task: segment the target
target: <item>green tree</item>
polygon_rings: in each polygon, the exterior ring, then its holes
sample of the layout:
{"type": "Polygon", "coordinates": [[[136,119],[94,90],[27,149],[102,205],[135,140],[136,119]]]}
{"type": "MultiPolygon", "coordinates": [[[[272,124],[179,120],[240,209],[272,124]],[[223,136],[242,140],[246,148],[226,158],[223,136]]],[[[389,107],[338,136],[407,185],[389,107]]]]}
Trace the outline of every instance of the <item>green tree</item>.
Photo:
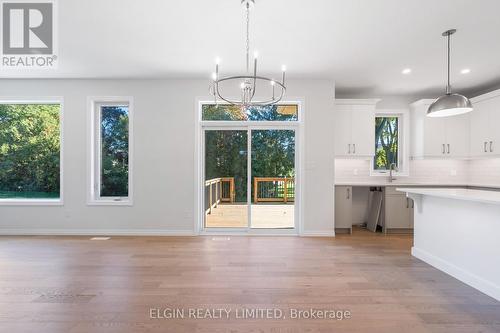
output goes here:
{"type": "Polygon", "coordinates": [[[375,122],[375,135],[376,153],[374,165],[374,169],[379,169],[386,170],[390,169],[390,164],[398,162],[398,117],[376,117],[375,122]]]}
{"type": "Polygon", "coordinates": [[[129,139],[128,126],[129,122],[128,111],[127,107],[107,106],[101,108],[101,196],[124,197],[128,196],[129,150],[129,139]]]}
{"type": "Polygon", "coordinates": [[[60,106],[49,104],[0,104],[0,190],[3,197],[58,197],[60,189],[60,106]]]}

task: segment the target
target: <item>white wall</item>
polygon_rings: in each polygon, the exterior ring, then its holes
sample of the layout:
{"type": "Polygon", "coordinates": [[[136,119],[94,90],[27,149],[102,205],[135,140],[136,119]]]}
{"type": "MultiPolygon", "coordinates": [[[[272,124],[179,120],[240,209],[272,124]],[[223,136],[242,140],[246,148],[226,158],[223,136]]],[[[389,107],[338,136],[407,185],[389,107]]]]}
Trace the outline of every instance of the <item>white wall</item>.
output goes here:
{"type": "MultiPolygon", "coordinates": [[[[0,206],[0,234],[191,234],[195,229],[195,133],[196,129],[195,106],[196,99],[207,95],[208,82],[204,80],[0,80],[0,97],[63,96],[64,103],[64,206],[0,206]],[[87,96],[134,96],[134,203],[133,207],[119,206],[86,206],[87,182],[87,96]]],[[[334,180],[333,129],[334,83],[329,81],[290,81],[287,98],[303,98],[306,117],[305,128],[304,234],[333,235],[333,186],[334,180]]]]}

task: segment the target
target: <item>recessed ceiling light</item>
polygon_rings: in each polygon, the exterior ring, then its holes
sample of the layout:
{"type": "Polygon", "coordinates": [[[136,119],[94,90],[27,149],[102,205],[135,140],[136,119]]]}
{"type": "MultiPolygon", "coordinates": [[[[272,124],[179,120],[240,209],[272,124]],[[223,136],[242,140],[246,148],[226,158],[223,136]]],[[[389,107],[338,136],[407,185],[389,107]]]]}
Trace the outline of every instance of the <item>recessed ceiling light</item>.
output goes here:
{"type": "Polygon", "coordinates": [[[467,74],[471,72],[472,71],[468,68],[464,68],[466,69],[462,69],[460,73],[463,74],[467,74]]]}
{"type": "Polygon", "coordinates": [[[406,68],[402,70],[402,74],[405,74],[406,75],[411,73],[412,72],[411,68],[406,68]]]}

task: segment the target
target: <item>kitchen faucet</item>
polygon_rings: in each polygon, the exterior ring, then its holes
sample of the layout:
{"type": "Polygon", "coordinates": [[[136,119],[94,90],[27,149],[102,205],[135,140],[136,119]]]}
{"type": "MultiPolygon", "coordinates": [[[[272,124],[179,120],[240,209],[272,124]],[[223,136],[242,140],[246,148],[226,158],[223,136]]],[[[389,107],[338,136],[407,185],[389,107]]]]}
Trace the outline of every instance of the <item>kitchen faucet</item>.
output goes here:
{"type": "Polygon", "coordinates": [[[390,164],[389,173],[389,182],[391,182],[391,183],[395,180],[397,179],[393,177],[393,171],[398,171],[398,168],[396,163],[392,163],[390,164]]]}

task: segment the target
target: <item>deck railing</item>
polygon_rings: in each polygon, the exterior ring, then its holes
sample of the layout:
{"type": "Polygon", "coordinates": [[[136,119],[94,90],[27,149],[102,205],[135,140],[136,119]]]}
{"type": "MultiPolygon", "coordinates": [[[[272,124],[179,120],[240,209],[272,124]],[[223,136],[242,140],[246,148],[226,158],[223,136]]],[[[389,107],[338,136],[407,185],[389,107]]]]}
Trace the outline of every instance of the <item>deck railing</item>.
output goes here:
{"type": "MultiPolygon", "coordinates": [[[[294,178],[280,177],[254,177],[253,188],[253,203],[266,202],[281,202],[286,203],[294,201],[295,191],[295,182],[294,178]]],[[[215,178],[205,181],[205,210],[206,214],[210,214],[213,208],[216,208],[220,202],[224,202],[235,203],[235,182],[234,177],[221,177],[219,178],[215,178]]]]}
{"type": "Polygon", "coordinates": [[[212,211],[212,209],[217,207],[220,202],[228,202],[233,203],[235,199],[235,190],[234,177],[223,177],[219,178],[215,178],[205,181],[205,212],[209,215],[212,211]]]}
{"type": "Polygon", "coordinates": [[[295,183],[294,178],[272,177],[254,177],[254,189],[253,193],[254,197],[254,203],[263,202],[282,202],[286,203],[294,200],[295,190],[295,183]]]}

